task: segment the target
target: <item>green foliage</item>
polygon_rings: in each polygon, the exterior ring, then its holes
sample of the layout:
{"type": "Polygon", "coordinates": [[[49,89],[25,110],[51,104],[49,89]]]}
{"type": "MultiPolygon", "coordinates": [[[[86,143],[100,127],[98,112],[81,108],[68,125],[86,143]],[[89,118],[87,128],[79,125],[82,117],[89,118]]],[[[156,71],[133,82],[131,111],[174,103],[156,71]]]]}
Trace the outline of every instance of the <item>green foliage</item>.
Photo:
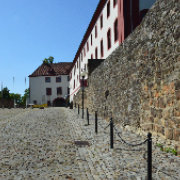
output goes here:
{"type": "Polygon", "coordinates": [[[0,94],[0,97],[4,99],[8,99],[9,100],[10,99],[10,95],[9,90],[6,86],[5,88],[3,88],[0,94]]]}
{"type": "Polygon", "coordinates": [[[10,93],[10,99],[16,100],[14,101],[18,104],[21,103],[21,95],[20,94],[10,93]]]}
{"type": "Polygon", "coordinates": [[[165,152],[175,154],[173,155],[177,155],[177,151],[174,149],[167,147],[163,149],[165,152]]]}
{"type": "Polygon", "coordinates": [[[163,145],[158,143],[158,144],[155,145],[160,148],[161,152],[162,151],[176,155],[177,155],[177,150],[174,149],[169,147],[163,147],[163,145]]]}
{"type": "Polygon", "coordinates": [[[158,143],[158,144],[155,145],[160,148],[161,151],[163,151],[163,145],[158,143]]]}
{"type": "Polygon", "coordinates": [[[45,58],[43,61],[43,64],[52,64],[54,60],[54,57],[53,56],[49,56],[49,58],[45,58]]]}
{"type": "Polygon", "coordinates": [[[29,87],[28,89],[25,89],[24,94],[22,97],[21,105],[25,106],[26,104],[26,99],[29,97],[30,91],[29,87]]]}

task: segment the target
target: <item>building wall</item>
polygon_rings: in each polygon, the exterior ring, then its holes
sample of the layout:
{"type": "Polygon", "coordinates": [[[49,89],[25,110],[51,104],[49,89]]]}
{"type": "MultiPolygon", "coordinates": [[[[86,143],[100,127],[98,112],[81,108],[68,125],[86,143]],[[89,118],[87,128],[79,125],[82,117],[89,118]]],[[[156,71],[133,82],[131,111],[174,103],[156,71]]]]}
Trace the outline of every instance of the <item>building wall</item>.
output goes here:
{"type": "MultiPolygon", "coordinates": [[[[118,17],[118,2],[114,7],[113,2],[112,0],[110,2],[110,15],[107,19],[107,3],[106,3],[95,24],[93,29],[80,54],[76,63],[71,72],[72,76],[70,83],[70,95],[71,93],[70,99],[72,102],[74,96],[78,91],[80,87],[80,83],[79,79],[81,72],[86,71],[87,71],[87,65],[88,59],[91,59],[91,55],[93,55],[93,59],[103,59],[108,57],[119,45],[119,40],[115,41],[114,40],[114,23],[115,21],[118,17]],[[110,28],[111,30],[111,47],[108,51],[107,44],[107,33],[110,28]],[[102,39],[103,41],[104,56],[101,56],[100,49],[100,43],[102,39]],[[100,18],[102,14],[103,16],[103,26],[101,29],[100,24],[100,18]],[[99,57],[95,58],[95,51],[96,47],[98,50],[98,56],[99,57]],[[97,37],[95,37],[95,26],[97,26],[97,37]],[[87,41],[89,45],[89,51],[87,51],[87,41]],[[91,36],[92,34],[92,38],[93,42],[91,46],[91,36]],[[84,53],[84,48],[86,52],[86,56],[84,53]],[[75,81],[75,89],[74,86],[74,79],[75,81]],[[83,54],[83,58],[82,59],[81,54],[83,54]],[[78,63],[78,67],[77,69],[77,65],[78,63]],[[75,75],[74,73],[75,70],[75,75]]],[[[121,33],[124,31],[120,29],[122,27],[123,29],[123,24],[119,24],[119,31],[121,33]]],[[[122,22],[124,21],[119,21],[122,22]]]]}
{"type": "Polygon", "coordinates": [[[35,99],[37,102],[37,104],[43,104],[48,102],[46,101],[50,101],[52,103],[54,102],[52,101],[58,97],[61,97],[65,99],[66,98],[68,94],[67,89],[69,86],[68,75],[61,75],[61,82],[56,82],[56,77],[60,77],[58,76],[44,76],[34,77],[30,77],[29,81],[30,93],[30,103],[34,103],[33,102],[35,99]],[[46,95],[46,88],[52,88],[52,95],[46,95]],[[57,95],[57,89],[58,87],[62,87],[62,95],[57,95]],[[45,81],[45,77],[49,77],[51,78],[51,82],[50,83],[46,82],[45,81]]]}
{"type": "MultiPolygon", "coordinates": [[[[105,2],[105,4],[101,12],[99,15],[89,36],[81,49],[80,49],[78,57],[74,59],[74,65],[71,71],[70,76],[71,77],[70,84],[70,101],[74,100],[73,99],[73,96],[77,93],[80,88],[80,76],[83,71],[87,71],[87,65],[88,59],[101,59],[107,58],[124,40],[139,24],[139,11],[143,8],[150,8],[155,1],[156,0],[125,0],[127,1],[121,0],[117,0],[117,2],[115,6],[114,5],[114,0],[110,0],[105,2]],[[118,40],[114,42],[114,25],[116,18],[118,21],[118,40]],[[107,44],[107,33],[110,28],[111,30],[111,47],[112,48],[108,49],[107,44]],[[103,46],[104,52],[103,56],[101,56],[100,47],[100,43],[102,39],[103,41],[103,46]],[[107,5],[109,1],[110,3],[110,15],[107,19],[107,5]],[[100,20],[102,14],[103,16],[103,28],[100,27],[100,20]],[[98,51],[98,55],[97,58],[95,56],[95,51],[96,47],[98,51]],[[97,27],[97,39],[95,36],[95,27],[97,27]],[[87,42],[89,45],[89,52],[87,49],[87,42]],[[93,42],[91,46],[91,36],[92,34],[92,38],[93,42]]],[[[88,78],[86,74],[85,79],[88,78]]]]}
{"type": "MultiPolygon", "coordinates": [[[[90,112],[98,111],[98,114],[105,118],[109,119],[112,113],[113,118],[116,123],[119,123],[125,127],[128,126],[139,128],[145,131],[150,131],[163,138],[171,140],[178,146],[178,150],[180,154],[180,76],[179,31],[180,27],[179,22],[180,18],[178,8],[178,1],[174,0],[158,0],[145,17],[142,23],[124,42],[120,47],[116,50],[102,63],[92,72],[88,79],[89,85],[85,92],[86,92],[86,102],[85,107],[88,107],[90,112]]],[[[81,103],[81,96],[76,95],[76,103],[81,103]]]]}

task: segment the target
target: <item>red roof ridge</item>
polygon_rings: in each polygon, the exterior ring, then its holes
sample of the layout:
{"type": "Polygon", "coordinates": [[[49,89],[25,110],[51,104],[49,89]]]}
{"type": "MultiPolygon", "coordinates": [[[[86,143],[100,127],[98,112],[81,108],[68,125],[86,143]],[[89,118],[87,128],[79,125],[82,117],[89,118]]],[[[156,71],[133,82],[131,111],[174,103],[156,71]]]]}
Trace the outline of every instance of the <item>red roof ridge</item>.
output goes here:
{"type": "Polygon", "coordinates": [[[30,75],[28,76],[30,77],[45,76],[51,76],[64,75],[68,75],[70,71],[72,64],[72,62],[60,62],[56,63],[48,64],[43,64],[43,63],[30,75]]]}

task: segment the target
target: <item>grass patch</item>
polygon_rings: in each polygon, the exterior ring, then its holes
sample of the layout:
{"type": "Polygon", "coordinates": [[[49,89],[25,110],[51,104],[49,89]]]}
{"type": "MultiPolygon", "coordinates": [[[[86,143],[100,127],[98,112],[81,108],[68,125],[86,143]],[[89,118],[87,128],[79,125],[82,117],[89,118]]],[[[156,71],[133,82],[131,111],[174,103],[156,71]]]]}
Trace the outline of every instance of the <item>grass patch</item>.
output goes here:
{"type": "Polygon", "coordinates": [[[169,147],[165,147],[161,144],[157,143],[156,146],[156,147],[160,148],[161,151],[165,151],[164,152],[173,154],[177,156],[177,150],[174,149],[169,147]]]}

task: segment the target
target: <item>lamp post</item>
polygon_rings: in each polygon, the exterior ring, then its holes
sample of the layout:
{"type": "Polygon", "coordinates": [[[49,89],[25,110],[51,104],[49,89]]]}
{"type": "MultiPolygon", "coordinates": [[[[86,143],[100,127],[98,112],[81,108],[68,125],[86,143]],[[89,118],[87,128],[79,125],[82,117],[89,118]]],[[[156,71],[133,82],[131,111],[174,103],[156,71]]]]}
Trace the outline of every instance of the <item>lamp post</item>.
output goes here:
{"type": "Polygon", "coordinates": [[[84,80],[87,73],[85,71],[81,73],[82,80],[81,78],[82,82],[81,86],[82,90],[82,117],[84,120],[84,80]]]}
{"type": "Polygon", "coordinates": [[[82,76],[82,117],[84,120],[84,76],[82,76]]]}

